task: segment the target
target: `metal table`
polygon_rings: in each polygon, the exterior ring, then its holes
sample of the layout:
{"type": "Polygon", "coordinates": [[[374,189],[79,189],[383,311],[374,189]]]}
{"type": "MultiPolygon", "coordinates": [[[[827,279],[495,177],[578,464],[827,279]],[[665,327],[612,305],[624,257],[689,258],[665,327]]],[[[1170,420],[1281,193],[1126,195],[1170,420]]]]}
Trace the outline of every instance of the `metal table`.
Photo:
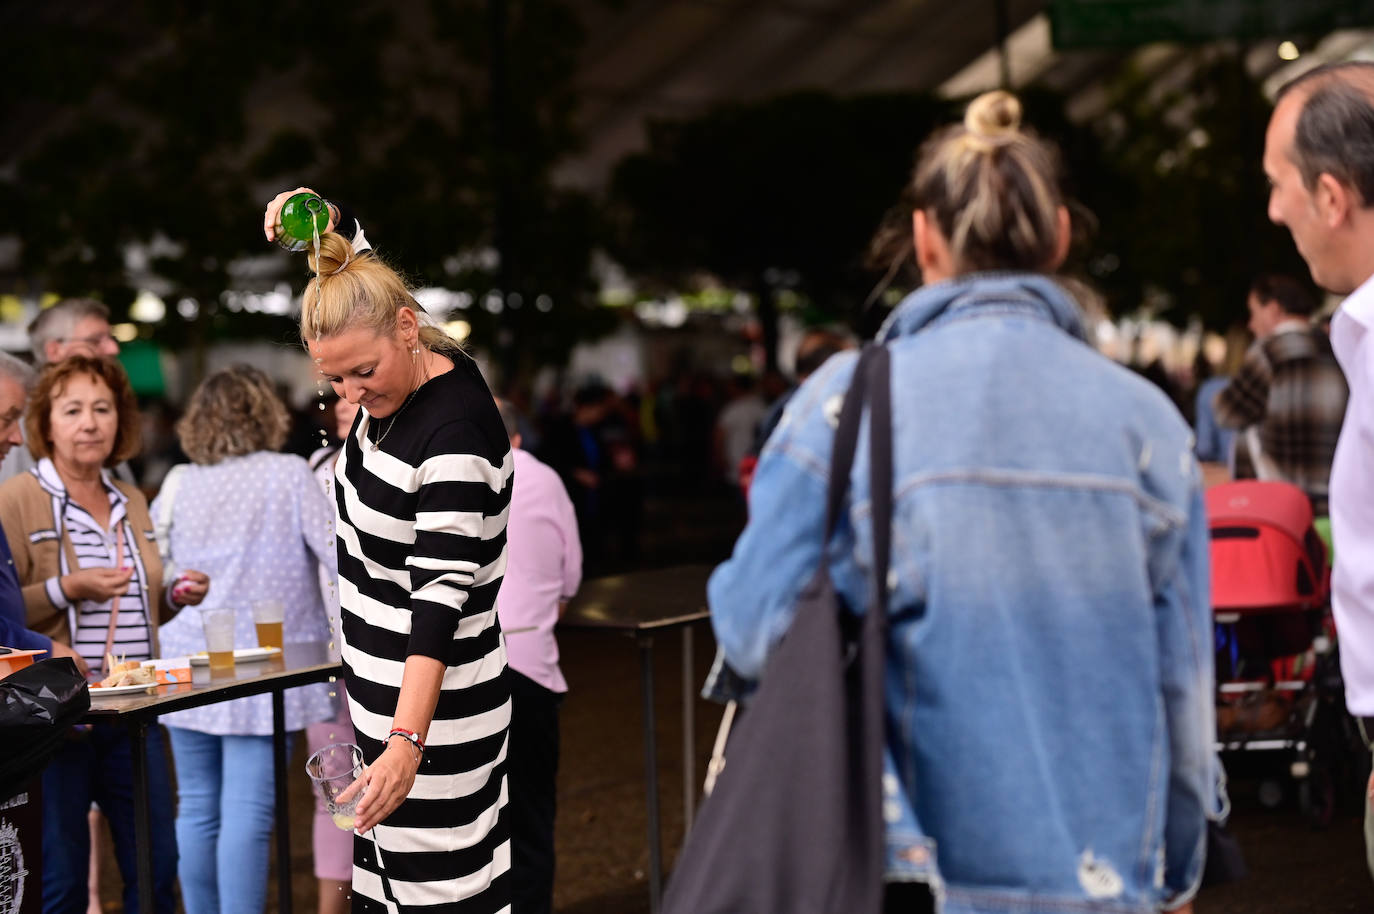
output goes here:
{"type": "Polygon", "coordinates": [[[695,804],[694,735],[694,703],[698,686],[694,679],[692,624],[710,617],[705,605],[706,583],[713,565],[688,565],[600,578],[584,582],[559,624],[566,628],[613,631],[632,636],[639,646],[644,726],[644,754],[648,822],[650,911],[655,914],[660,910],[662,886],[662,855],[655,724],[653,641],[655,635],[678,627],[682,634],[683,767],[684,821],[690,829],[695,804]]]}
{"type": "Polygon", "coordinates": [[[330,659],[325,643],[286,644],[282,653],[267,661],[239,662],[232,671],[211,673],[207,666],[193,666],[193,683],[161,685],[152,691],[102,697],[97,690],[91,692],[91,707],[82,721],[112,723],[126,727],[131,734],[137,871],[140,910],[154,912],[151,831],[147,776],[147,729],[162,714],[264,693],[272,694],[279,905],[280,914],[291,914],[291,900],[289,816],[287,804],[287,760],[283,693],[285,689],[328,680],[341,675],[341,663],[330,659]]]}

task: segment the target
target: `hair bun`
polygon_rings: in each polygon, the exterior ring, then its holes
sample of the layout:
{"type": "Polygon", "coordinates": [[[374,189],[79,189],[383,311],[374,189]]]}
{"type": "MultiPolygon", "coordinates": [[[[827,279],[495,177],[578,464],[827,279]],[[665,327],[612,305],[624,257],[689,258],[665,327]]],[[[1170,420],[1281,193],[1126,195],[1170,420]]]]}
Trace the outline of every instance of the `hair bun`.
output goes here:
{"type": "Polygon", "coordinates": [[[1019,100],[1012,94],[1003,90],[994,90],[980,95],[969,104],[964,117],[965,128],[973,135],[985,138],[994,138],[1018,132],[1022,117],[1022,106],[1019,100]]]}
{"type": "Polygon", "coordinates": [[[341,272],[352,259],[353,253],[352,243],[340,235],[333,232],[329,232],[320,236],[319,252],[317,257],[313,245],[307,248],[307,262],[311,270],[321,277],[327,277],[341,272]]]}

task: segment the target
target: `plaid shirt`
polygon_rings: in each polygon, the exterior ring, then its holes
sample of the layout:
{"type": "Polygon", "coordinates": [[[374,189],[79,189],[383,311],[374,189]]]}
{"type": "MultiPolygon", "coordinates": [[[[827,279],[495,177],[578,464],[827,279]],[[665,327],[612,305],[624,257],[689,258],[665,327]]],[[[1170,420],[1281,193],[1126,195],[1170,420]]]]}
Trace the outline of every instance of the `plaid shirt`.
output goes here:
{"type": "MultiPolygon", "coordinates": [[[[1325,516],[1330,470],[1348,399],[1348,386],[1324,332],[1312,327],[1284,327],[1252,345],[1241,368],[1228,386],[1218,393],[1214,404],[1217,421],[1224,427],[1238,429],[1256,427],[1263,456],[1273,462],[1279,477],[1302,488],[1311,498],[1316,514],[1325,516]]],[[[1256,455],[1250,453],[1245,433],[1236,438],[1236,478],[1256,478],[1256,455]]]]}

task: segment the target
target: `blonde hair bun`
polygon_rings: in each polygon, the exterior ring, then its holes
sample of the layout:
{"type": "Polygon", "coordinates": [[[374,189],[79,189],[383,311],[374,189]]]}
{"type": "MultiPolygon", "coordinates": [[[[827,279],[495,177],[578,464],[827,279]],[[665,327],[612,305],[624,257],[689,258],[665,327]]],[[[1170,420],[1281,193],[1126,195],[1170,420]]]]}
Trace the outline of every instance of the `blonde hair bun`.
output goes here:
{"type": "Polygon", "coordinates": [[[327,277],[338,273],[352,260],[353,250],[351,242],[338,234],[330,232],[320,236],[319,256],[315,254],[313,244],[307,247],[307,262],[310,269],[318,275],[327,277]]]}
{"type": "Polygon", "coordinates": [[[400,308],[410,308],[420,320],[418,339],[422,347],[454,356],[463,352],[462,346],[431,323],[402,277],[370,250],[354,252],[350,241],[334,232],[320,236],[319,254],[315,254],[313,243],[307,248],[308,264],[315,274],[308,282],[302,295],[301,340],[307,343],[360,327],[369,329],[377,334],[395,334],[400,308]]]}
{"type": "Polygon", "coordinates": [[[1001,90],[994,90],[980,95],[969,104],[964,117],[964,127],[972,134],[979,137],[991,138],[1013,135],[1019,131],[1023,110],[1020,101],[1011,93],[1001,90]]]}

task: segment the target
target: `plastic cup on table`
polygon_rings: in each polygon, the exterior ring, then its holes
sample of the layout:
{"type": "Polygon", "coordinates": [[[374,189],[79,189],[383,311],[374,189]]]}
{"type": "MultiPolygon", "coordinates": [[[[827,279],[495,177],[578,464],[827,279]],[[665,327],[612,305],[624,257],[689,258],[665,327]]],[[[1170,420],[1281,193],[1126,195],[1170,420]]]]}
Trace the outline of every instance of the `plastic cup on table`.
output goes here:
{"type": "Polygon", "coordinates": [[[232,670],[234,666],[235,612],[231,609],[215,609],[202,611],[202,619],[211,673],[219,671],[232,670]]]}
{"type": "Polygon", "coordinates": [[[271,647],[282,648],[284,643],[283,633],[284,613],[284,605],[280,601],[268,599],[255,601],[252,605],[252,609],[258,644],[261,647],[267,648],[271,647]]]}
{"type": "Polygon", "coordinates": [[[357,805],[365,791],[361,790],[346,803],[340,803],[337,798],[363,774],[364,765],[362,751],[357,745],[349,743],[337,743],[323,747],[307,759],[306,768],[316,791],[320,794],[335,825],[341,829],[351,831],[354,827],[357,805]]]}

